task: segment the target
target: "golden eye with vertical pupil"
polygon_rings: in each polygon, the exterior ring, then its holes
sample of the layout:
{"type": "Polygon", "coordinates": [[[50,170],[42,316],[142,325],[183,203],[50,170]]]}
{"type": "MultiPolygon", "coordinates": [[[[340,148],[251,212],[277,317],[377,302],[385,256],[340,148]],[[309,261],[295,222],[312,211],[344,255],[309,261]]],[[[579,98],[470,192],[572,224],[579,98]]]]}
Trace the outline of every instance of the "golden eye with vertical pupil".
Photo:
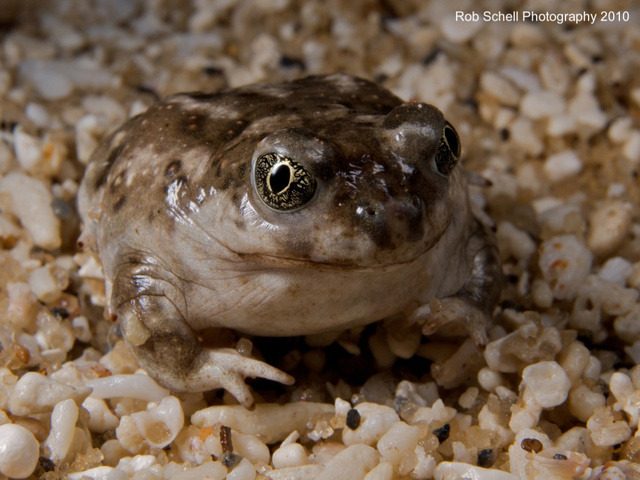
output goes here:
{"type": "Polygon", "coordinates": [[[461,152],[461,147],[458,135],[456,131],[450,123],[446,122],[444,126],[442,136],[435,155],[435,164],[438,172],[443,175],[447,176],[453,169],[459,160],[461,152]]]}
{"type": "Polygon", "coordinates": [[[313,198],[316,187],[316,182],[310,174],[302,166],[286,156],[276,153],[267,153],[260,156],[256,161],[254,172],[254,184],[259,197],[268,207],[280,211],[291,211],[301,208],[313,198]]]}

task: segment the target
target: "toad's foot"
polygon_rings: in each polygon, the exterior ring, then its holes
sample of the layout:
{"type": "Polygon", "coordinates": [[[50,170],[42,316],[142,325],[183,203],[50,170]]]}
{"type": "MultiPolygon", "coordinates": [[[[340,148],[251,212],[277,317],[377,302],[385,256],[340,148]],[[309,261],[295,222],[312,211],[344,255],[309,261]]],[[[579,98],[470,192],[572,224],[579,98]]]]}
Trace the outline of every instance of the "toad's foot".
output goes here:
{"type": "Polygon", "coordinates": [[[187,391],[208,390],[223,388],[229,392],[246,408],[254,408],[254,401],[250,389],[245,382],[246,377],[266,379],[289,385],[294,383],[294,378],[278,369],[261,361],[243,356],[234,349],[203,349],[195,362],[189,375],[184,377],[180,381],[183,390],[187,391]]]}
{"type": "Polygon", "coordinates": [[[455,326],[461,326],[471,337],[478,347],[484,347],[488,341],[486,330],[490,322],[490,316],[483,310],[467,300],[459,297],[447,297],[442,299],[434,299],[416,310],[411,316],[411,321],[424,322],[421,332],[425,335],[430,335],[439,331],[446,334],[459,335],[463,333],[455,326]],[[446,325],[452,327],[445,332],[440,328],[446,325]]]}

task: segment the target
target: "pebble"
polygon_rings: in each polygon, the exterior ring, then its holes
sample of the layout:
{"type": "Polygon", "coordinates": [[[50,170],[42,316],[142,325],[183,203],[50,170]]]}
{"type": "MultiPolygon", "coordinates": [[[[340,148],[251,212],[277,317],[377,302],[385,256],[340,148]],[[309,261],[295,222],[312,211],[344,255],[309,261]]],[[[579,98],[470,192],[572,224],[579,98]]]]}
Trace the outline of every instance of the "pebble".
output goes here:
{"type": "Polygon", "coordinates": [[[520,93],[515,86],[501,75],[491,72],[484,72],[480,78],[480,85],[481,89],[500,101],[502,105],[514,107],[517,106],[520,99],[520,93]]]}
{"type": "Polygon", "coordinates": [[[589,138],[603,129],[607,123],[607,117],[601,109],[597,99],[592,93],[579,93],[568,103],[568,112],[574,119],[578,128],[578,132],[585,138],[589,138]]]}
{"type": "Polygon", "coordinates": [[[583,168],[583,164],[577,154],[572,150],[566,150],[550,156],[545,160],[543,169],[548,179],[554,182],[558,182],[566,180],[576,175],[581,172],[583,168]]]}
{"type": "Polygon", "coordinates": [[[87,387],[79,387],[77,388],[51,380],[39,373],[33,372],[28,372],[20,378],[13,389],[9,398],[8,407],[12,414],[20,416],[30,415],[50,412],[58,403],[68,399],[73,399],[76,403],[80,403],[91,393],[91,389],[87,387]]]}
{"type": "Polygon", "coordinates": [[[15,157],[23,170],[31,172],[36,170],[40,165],[42,158],[42,143],[40,139],[28,134],[19,127],[14,130],[14,145],[15,157]]]}
{"type": "Polygon", "coordinates": [[[630,377],[624,373],[620,372],[614,372],[609,381],[609,389],[616,399],[618,403],[617,403],[628,416],[629,420],[629,426],[633,428],[637,428],[640,418],[640,404],[638,404],[637,398],[638,392],[634,386],[630,377]]]}
{"type": "Polygon", "coordinates": [[[53,198],[45,184],[39,180],[19,172],[11,172],[0,179],[0,193],[7,193],[11,199],[11,209],[31,235],[35,244],[47,250],[59,248],[61,244],[60,227],[60,221],[56,216],[51,205],[53,198]]]}
{"type": "Polygon", "coordinates": [[[32,84],[43,99],[50,100],[60,100],[69,96],[73,89],[73,85],[69,77],[57,68],[55,63],[49,61],[31,60],[27,60],[21,63],[20,73],[32,84]]]}
{"type": "Polygon", "coordinates": [[[21,479],[29,476],[35,471],[39,456],[39,444],[31,432],[25,428],[14,424],[5,424],[0,426],[0,472],[7,477],[21,479]]]}
{"type": "Polygon", "coordinates": [[[536,244],[527,233],[519,229],[509,222],[504,221],[499,224],[497,228],[496,234],[499,244],[501,254],[505,256],[512,255],[518,260],[527,261],[536,251],[536,244]]]}
{"type": "Polygon", "coordinates": [[[631,98],[639,108],[640,106],[640,87],[636,87],[631,90],[630,95],[631,98]]]}
{"type": "Polygon", "coordinates": [[[575,120],[571,115],[565,114],[559,114],[548,119],[547,130],[547,134],[552,137],[561,137],[565,135],[571,134],[576,132],[576,124],[575,120]]]}
{"type": "Polygon", "coordinates": [[[613,120],[607,132],[608,137],[613,143],[620,144],[624,143],[629,137],[632,131],[633,122],[633,118],[630,116],[625,116],[613,120]]]}
{"type": "Polygon", "coordinates": [[[87,423],[88,428],[93,432],[99,433],[103,433],[110,429],[114,429],[117,427],[119,420],[111,411],[104,400],[90,396],[81,404],[83,408],[89,412],[89,419],[87,423]]]}
{"type": "MultiPolygon", "coordinates": [[[[318,475],[322,472],[323,468],[320,464],[311,464],[295,467],[290,467],[266,471],[264,475],[271,480],[298,480],[317,479],[318,475]]],[[[338,476],[335,478],[343,478],[338,476]]]]}
{"type": "Polygon", "coordinates": [[[510,128],[510,133],[514,143],[522,149],[523,151],[532,156],[539,156],[544,150],[544,145],[534,130],[532,121],[520,115],[512,124],[510,128]]]}
{"type": "Polygon", "coordinates": [[[592,416],[596,408],[603,407],[606,403],[606,399],[602,393],[594,391],[585,385],[581,384],[571,390],[569,394],[568,405],[570,413],[580,421],[585,422],[592,416]]]}
{"type": "Polygon", "coordinates": [[[568,395],[571,383],[564,369],[556,361],[543,361],[526,367],[523,371],[522,376],[523,383],[529,388],[531,393],[541,407],[545,408],[549,408],[557,406],[563,403],[566,399],[568,395]]]}
{"type": "Polygon", "coordinates": [[[619,286],[625,286],[627,278],[631,276],[634,272],[634,267],[629,261],[621,257],[612,257],[605,262],[598,273],[598,276],[604,280],[614,283],[619,286]]]}
{"type": "Polygon", "coordinates": [[[363,444],[372,445],[376,444],[377,442],[393,424],[399,420],[397,413],[391,408],[387,406],[366,402],[359,404],[355,407],[359,413],[361,418],[358,428],[354,430],[347,428],[342,430],[342,439],[345,445],[363,444]]]}
{"type": "Polygon", "coordinates": [[[581,284],[587,277],[590,271],[593,255],[587,247],[573,235],[563,235],[553,237],[543,242],[539,248],[539,265],[544,279],[552,288],[555,299],[573,299],[578,291],[581,284]]]}
{"type": "Polygon", "coordinates": [[[610,447],[626,441],[631,437],[631,430],[629,424],[624,420],[616,420],[610,407],[605,406],[597,408],[594,413],[585,424],[590,431],[590,437],[594,444],[599,447],[610,447]]]}
{"type": "Polygon", "coordinates": [[[131,417],[138,431],[147,443],[154,448],[163,448],[171,443],[176,437],[184,425],[184,416],[181,403],[175,396],[167,396],[161,400],[159,404],[150,403],[146,411],[132,413],[131,417]]]}
{"type": "Polygon", "coordinates": [[[435,480],[463,479],[484,480],[517,480],[520,478],[510,473],[494,469],[488,469],[460,462],[445,462],[438,463],[433,476],[435,480]]]}
{"type": "Polygon", "coordinates": [[[522,99],[520,103],[520,110],[523,115],[533,120],[537,120],[550,117],[554,117],[561,114],[565,108],[565,102],[563,97],[556,92],[545,90],[527,92],[522,99]]]}
{"type": "Polygon", "coordinates": [[[452,13],[443,15],[443,20],[439,22],[441,31],[444,37],[451,42],[459,44],[467,41],[474,37],[483,27],[484,22],[480,21],[475,21],[463,22],[456,20],[455,16],[452,13]]]}
{"type": "Polygon", "coordinates": [[[290,443],[290,444],[282,446],[273,453],[272,460],[274,468],[283,468],[287,467],[300,466],[308,463],[308,455],[303,446],[298,443],[290,443]]]}
{"type": "Polygon", "coordinates": [[[630,206],[624,202],[616,201],[612,201],[592,211],[589,217],[589,231],[586,240],[588,246],[596,256],[605,256],[610,254],[620,247],[626,238],[631,226],[632,218],[632,212],[630,206]]]}
{"type": "Polygon", "coordinates": [[[631,162],[634,167],[640,165],[640,131],[634,129],[629,135],[623,146],[622,151],[623,156],[631,162]]]}
{"type": "Polygon", "coordinates": [[[309,402],[298,402],[285,405],[267,404],[257,404],[254,410],[250,411],[239,405],[213,406],[195,412],[191,418],[191,423],[199,427],[212,426],[219,422],[235,430],[257,435],[267,444],[283,440],[294,430],[302,431],[306,429],[307,423],[313,416],[323,413],[333,413],[334,405],[309,402]]]}
{"type": "Polygon", "coordinates": [[[146,401],[159,402],[169,394],[168,390],[160,386],[146,374],[125,374],[113,375],[94,379],[86,381],[86,386],[93,388],[92,396],[96,398],[110,398],[119,397],[134,398],[146,401]]]}
{"type": "Polygon", "coordinates": [[[51,459],[57,463],[65,459],[70,449],[74,435],[79,414],[79,409],[75,402],[70,398],[59,403],[55,406],[51,415],[51,430],[45,444],[51,452],[51,459]]]}
{"type": "MultiPolygon", "coordinates": [[[[245,458],[243,458],[237,466],[230,472],[226,475],[226,480],[255,480],[257,475],[256,469],[250,461],[245,458]]],[[[193,480],[198,480],[203,477],[200,476],[196,477],[194,475],[193,480]]],[[[184,480],[188,480],[185,476],[184,480]]],[[[198,471],[197,474],[201,474],[198,471]]],[[[181,480],[179,476],[178,480],[181,480]]]]}
{"type": "Polygon", "coordinates": [[[25,113],[28,118],[38,127],[43,128],[47,127],[50,121],[50,117],[48,112],[46,108],[42,105],[38,103],[31,102],[26,105],[25,109],[25,113]]]}
{"type": "Polygon", "coordinates": [[[119,480],[126,477],[122,473],[122,476],[118,476],[118,472],[112,467],[106,466],[99,466],[80,472],[67,473],[67,478],[70,480],[84,480],[88,479],[95,480],[103,480],[107,479],[112,480],[119,480]]]}
{"type": "Polygon", "coordinates": [[[384,460],[390,462],[398,468],[400,477],[406,475],[415,468],[417,462],[417,458],[414,453],[419,441],[426,435],[426,424],[416,425],[409,425],[402,421],[396,421],[380,439],[377,443],[377,449],[381,454],[384,460]]]}
{"type": "Polygon", "coordinates": [[[370,446],[359,444],[349,446],[343,450],[330,460],[316,480],[334,480],[340,478],[355,480],[363,480],[367,472],[371,470],[378,464],[379,458],[378,452],[370,446]]]}
{"type": "Polygon", "coordinates": [[[29,285],[31,290],[36,296],[40,300],[45,303],[53,303],[61,296],[63,288],[66,288],[66,282],[61,282],[62,279],[55,275],[51,264],[49,264],[32,271],[29,276],[29,285]]]}

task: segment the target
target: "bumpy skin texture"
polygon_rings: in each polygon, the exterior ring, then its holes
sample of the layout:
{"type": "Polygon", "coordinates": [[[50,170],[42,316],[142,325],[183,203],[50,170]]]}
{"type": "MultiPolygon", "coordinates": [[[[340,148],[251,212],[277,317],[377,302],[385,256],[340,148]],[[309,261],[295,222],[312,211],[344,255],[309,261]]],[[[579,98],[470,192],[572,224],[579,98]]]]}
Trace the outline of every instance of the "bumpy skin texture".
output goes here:
{"type": "MultiPolygon", "coordinates": [[[[421,103],[402,101],[383,88],[359,78],[338,74],[312,77],[286,83],[252,85],[211,95],[198,93],[174,95],[127,122],[100,145],[92,157],[80,189],[79,207],[85,226],[81,242],[97,251],[105,269],[108,311],[119,319],[124,337],[142,367],[163,384],[176,391],[203,391],[224,387],[248,408],[254,402],[243,378],[251,375],[291,384],[291,376],[231,349],[213,347],[203,342],[204,331],[224,327],[255,335],[274,336],[302,335],[338,330],[395,316],[424,325],[423,332],[430,335],[445,324],[447,332],[468,332],[480,346],[485,342],[490,312],[499,297],[501,274],[493,235],[471,213],[465,174],[458,165],[457,136],[436,107],[421,103]],[[311,197],[295,208],[282,210],[266,205],[257,189],[261,157],[290,159],[307,173],[314,187],[311,197]]],[[[278,191],[289,177],[280,175],[273,183],[278,191]]]]}

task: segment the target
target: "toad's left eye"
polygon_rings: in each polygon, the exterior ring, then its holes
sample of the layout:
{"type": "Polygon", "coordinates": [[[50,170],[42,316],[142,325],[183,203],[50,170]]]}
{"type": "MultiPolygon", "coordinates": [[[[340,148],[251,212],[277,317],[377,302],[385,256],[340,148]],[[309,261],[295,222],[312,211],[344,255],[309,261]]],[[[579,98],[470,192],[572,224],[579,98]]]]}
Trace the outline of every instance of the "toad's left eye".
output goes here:
{"type": "Polygon", "coordinates": [[[436,167],[439,173],[446,176],[453,170],[460,157],[461,151],[461,147],[458,135],[452,125],[446,122],[444,126],[442,136],[435,155],[435,161],[436,167]]]}
{"type": "Polygon", "coordinates": [[[267,153],[260,156],[256,161],[254,173],[254,180],[255,188],[261,200],[272,209],[280,211],[291,211],[301,208],[313,198],[316,188],[316,182],[309,172],[299,164],[287,157],[277,153],[267,153]]]}

